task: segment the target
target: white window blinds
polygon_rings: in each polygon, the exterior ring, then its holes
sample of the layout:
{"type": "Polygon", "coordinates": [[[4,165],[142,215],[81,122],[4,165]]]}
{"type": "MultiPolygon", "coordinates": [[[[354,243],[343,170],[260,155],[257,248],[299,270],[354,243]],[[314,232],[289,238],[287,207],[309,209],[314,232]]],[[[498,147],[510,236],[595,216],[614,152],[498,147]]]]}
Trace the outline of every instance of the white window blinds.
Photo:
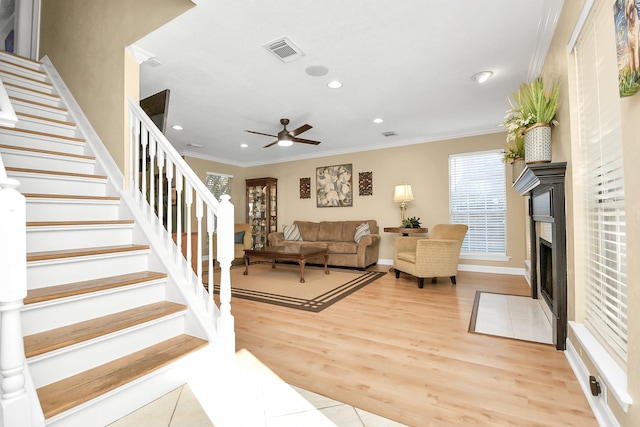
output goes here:
{"type": "Polygon", "coordinates": [[[579,105],[579,133],[580,157],[575,160],[582,163],[574,168],[578,181],[584,183],[584,191],[576,196],[584,198],[585,218],[584,240],[587,244],[581,256],[586,269],[586,292],[585,325],[604,347],[621,361],[626,363],[627,351],[627,307],[625,202],[622,146],[617,63],[611,3],[597,1],[582,30],[575,47],[576,77],[579,105]]]}
{"type": "Polygon", "coordinates": [[[506,256],[506,181],[505,168],[500,150],[449,155],[450,201],[450,217],[451,223],[466,224],[469,228],[462,247],[462,253],[502,255],[506,256]]]}

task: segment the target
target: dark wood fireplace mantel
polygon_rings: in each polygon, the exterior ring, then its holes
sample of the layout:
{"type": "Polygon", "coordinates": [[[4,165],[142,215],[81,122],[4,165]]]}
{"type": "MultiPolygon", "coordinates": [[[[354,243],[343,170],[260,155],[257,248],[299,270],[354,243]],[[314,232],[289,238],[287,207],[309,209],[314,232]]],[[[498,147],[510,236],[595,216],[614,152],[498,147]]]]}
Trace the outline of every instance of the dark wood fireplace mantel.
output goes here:
{"type": "Polygon", "coordinates": [[[553,314],[552,323],[555,347],[559,350],[565,350],[567,329],[567,264],[566,241],[565,186],[565,175],[567,162],[526,165],[524,170],[513,185],[514,189],[524,196],[530,195],[529,203],[531,255],[531,292],[532,298],[538,298],[539,292],[539,240],[537,222],[551,223],[552,243],[552,301],[547,301],[553,314]]]}

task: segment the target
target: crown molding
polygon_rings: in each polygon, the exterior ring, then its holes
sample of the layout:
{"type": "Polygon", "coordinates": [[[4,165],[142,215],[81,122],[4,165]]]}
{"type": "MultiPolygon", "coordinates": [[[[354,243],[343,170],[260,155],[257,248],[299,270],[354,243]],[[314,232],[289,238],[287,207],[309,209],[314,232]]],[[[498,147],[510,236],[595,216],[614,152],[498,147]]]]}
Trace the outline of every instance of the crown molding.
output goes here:
{"type": "Polygon", "coordinates": [[[535,49],[530,61],[528,75],[528,81],[532,81],[540,75],[552,40],[554,35],[556,26],[563,6],[564,0],[542,0],[542,8],[547,12],[541,18],[538,24],[538,28],[537,32],[538,36],[535,49]]]}

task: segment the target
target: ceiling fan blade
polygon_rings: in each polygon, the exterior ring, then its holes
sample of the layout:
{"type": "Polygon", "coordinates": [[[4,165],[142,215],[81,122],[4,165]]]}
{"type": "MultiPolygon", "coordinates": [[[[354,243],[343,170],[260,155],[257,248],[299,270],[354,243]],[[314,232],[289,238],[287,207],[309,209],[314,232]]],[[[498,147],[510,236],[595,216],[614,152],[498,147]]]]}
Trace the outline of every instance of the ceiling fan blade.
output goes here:
{"type": "Polygon", "coordinates": [[[263,147],[263,148],[267,148],[272,146],[278,143],[277,139],[276,141],[273,142],[263,147]]]}
{"type": "Polygon", "coordinates": [[[274,137],[278,137],[275,135],[263,133],[249,130],[245,130],[245,132],[247,132],[255,134],[267,136],[274,137]]]}
{"type": "Polygon", "coordinates": [[[307,131],[312,128],[312,126],[308,124],[304,124],[298,128],[289,132],[290,135],[294,137],[302,133],[307,131]]]}
{"type": "Polygon", "coordinates": [[[296,142],[304,143],[308,144],[317,145],[321,143],[320,141],[309,140],[307,139],[295,138],[294,136],[293,141],[296,142]]]}

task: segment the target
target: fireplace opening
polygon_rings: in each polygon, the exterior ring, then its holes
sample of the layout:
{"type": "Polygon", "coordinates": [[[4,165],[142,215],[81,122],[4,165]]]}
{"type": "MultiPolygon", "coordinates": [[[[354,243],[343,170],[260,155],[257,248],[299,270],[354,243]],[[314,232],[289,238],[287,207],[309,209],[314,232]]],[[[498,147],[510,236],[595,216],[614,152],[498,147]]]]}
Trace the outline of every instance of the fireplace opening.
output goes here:
{"type": "Polygon", "coordinates": [[[540,238],[540,249],[539,253],[540,259],[540,292],[547,303],[549,307],[553,307],[553,286],[552,279],[553,255],[552,244],[544,239],[540,238]]]}

